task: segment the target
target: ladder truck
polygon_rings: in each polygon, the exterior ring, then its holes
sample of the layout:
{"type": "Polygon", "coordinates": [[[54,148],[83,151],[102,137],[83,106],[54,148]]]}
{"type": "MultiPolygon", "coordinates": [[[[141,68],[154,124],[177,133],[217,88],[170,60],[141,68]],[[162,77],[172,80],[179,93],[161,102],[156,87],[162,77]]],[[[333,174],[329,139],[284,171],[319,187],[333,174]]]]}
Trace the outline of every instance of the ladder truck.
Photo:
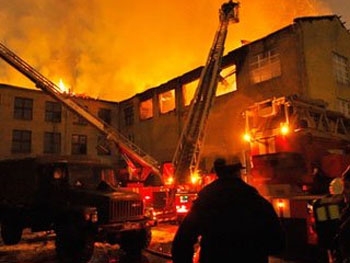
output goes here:
{"type": "MultiPolygon", "coordinates": [[[[114,179],[101,172],[99,180],[104,183],[102,188],[87,189],[87,185],[76,180],[77,184],[62,187],[68,194],[56,200],[62,200],[59,209],[54,209],[56,204],[53,199],[43,197],[43,202],[48,202],[46,207],[50,213],[43,212],[48,221],[36,221],[34,217],[27,221],[17,219],[18,213],[12,212],[13,208],[6,201],[7,196],[0,197],[1,221],[1,233],[6,243],[13,244],[19,242],[23,226],[16,223],[21,222],[29,226],[40,223],[53,227],[56,233],[56,251],[58,256],[63,258],[74,257],[74,253],[84,254],[87,260],[92,256],[91,241],[98,240],[106,241],[113,244],[118,242],[127,253],[145,248],[149,245],[151,238],[151,228],[155,223],[148,209],[146,209],[142,195],[117,188],[114,179]],[[73,219],[87,218],[92,221],[77,223],[82,229],[73,237],[84,243],[74,252],[71,248],[72,237],[69,231],[70,224],[74,221],[73,219]],[[86,217],[84,213],[91,210],[95,211],[93,216],[86,217]],[[14,220],[6,219],[6,217],[15,218],[14,220]]],[[[80,116],[106,136],[107,140],[115,144],[119,149],[128,162],[135,161],[151,173],[161,176],[157,161],[143,151],[114,128],[88,111],[84,106],[80,104],[68,93],[63,93],[58,86],[46,78],[4,45],[0,43],[0,57],[18,71],[35,83],[36,87],[42,90],[80,116]]],[[[3,165],[11,170],[7,164],[15,166],[17,162],[31,165],[46,166],[50,167],[59,166],[66,162],[66,166],[73,165],[75,161],[68,157],[62,161],[59,155],[55,160],[44,161],[35,159],[31,160],[27,159],[5,161],[3,165]]],[[[19,207],[25,207],[30,212],[37,212],[35,203],[22,205],[21,200],[19,207]]],[[[6,176],[2,175],[1,179],[6,181],[18,178],[13,176],[6,176]]],[[[27,171],[25,170],[18,173],[25,176],[27,171]]],[[[30,172],[42,170],[38,169],[27,169],[30,172]]],[[[92,163],[88,163],[90,170],[92,172],[92,163]]],[[[30,190],[35,190],[37,186],[32,186],[30,190]]],[[[29,176],[41,176],[33,173],[29,176]]],[[[73,172],[67,175],[73,177],[73,172]]],[[[100,163],[95,165],[99,167],[100,163]]]]}
{"type": "MultiPolygon", "coordinates": [[[[318,238],[313,226],[314,220],[312,206],[313,201],[328,194],[317,190],[313,168],[319,168],[330,180],[340,176],[345,169],[350,163],[350,118],[339,112],[327,109],[327,105],[324,101],[293,95],[275,98],[271,98],[255,103],[247,108],[244,113],[246,124],[245,137],[249,145],[250,168],[248,166],[248,182],[254,186],[271,202],[284,225],[287,233],[288,245],[286,251],[287,255],[307,255],[318,245],[318,238]]],[[[329,185],[325,185],[327,190],[329,185]]]]}
{"type": "MultiPolygon", "coordinates": [[[[172,163],[175,173],[175,185],[184,184],[189,182],[190,175],[197,171],[199,162],[201,146],[203,141],[205,128],[210,108],[213,103],[218,82],[224,48],[224,43],[226,39],[227,29],[230,22],[238,22],[238,8],[239,4],[231,0],[222,5],[219,14],[220,24],[215,36],[206,64],[202,71],[197,89],[190,107],[187,119],[173,158],[172,163]]],[[[60,88],[37,71],[4,45],[0,43],[0,57],[22,74],[35,83],[36,87],[47,93],[62,103],[71,110],[83,118],[96,128],[118,147],[122,156],[128,165],[132,167],[134,162],[138,163],[144,169],[161,177],[161,170],[157,161],[120,133],[116,129],[92,114],[69,95],[61,92],[60,88]]],[[[166,202],[169,206],[174,203],[174,196],[171,195],[166,202]]],[[[141,176],[145,177],[144,172],[141,176]]]]}
{"type": "MultiPolygon", "coordinates": [[[[210,110],[214,100],[218,83],[220,76],[221,66],[221,62],[224,50],[224,44],[226,39],[228,26],[231,23],[235,23],[239,22],[238,13],[239,4],[231,0],[223,4],[219,12],[219,17],[220,23],[216,33],[205,65],[201,73],[198,85],[192,101],[190,105],[189,111],[173,157],[172,162],[174,169],[175,186],[191,185],[191,176],[195,177],[198,171],[200,156],[203,144],[206,126],[210,110]]],[[[176,200],[177,210],[181,213],[186,213],[195,194],[185,193],[177,193],[176,200]]]]}
{"type": "Polygon", "coordinates": [[[149,197],[148,192],[159,197],[156,199],[165,199],[169,194],[169,190],[163,187],[162,177],[161,175],[160,166],[156,160],[128,139],[116,129],[91,113],[85,107],[75,100],[69,93],[61,92],[61,89],[54,83],[49,80],[32,67],[4,45],[0,43],[0,57],[17,70],[29,79],[35,83],[36,87],[47,93],[62,103],[69,109],[83,118],[89,123],[100,131],[106,138],[109,143],[114,143],[118,149],[122,157],[129,167],[133,167],[136,162],[141,170],[141,177],[144,179],[151,175],[157,177],[161,185],[157,185],[156,187],[150,186],[142,192],[143,187],[139,187],[143,184],[138,184],[138,187],[130,187],[126,186],[127,190],[131,190],[140,194],[144,200],[147,212],[155,223],[156,222],[155,215],[168,217],[168,215],[163,215],[165,210],[174,217],[175,215],[175,209],[172,204],[161,202],[155,210],[154,198],[151,200],[145,200],[146,190],[149,197]]]}

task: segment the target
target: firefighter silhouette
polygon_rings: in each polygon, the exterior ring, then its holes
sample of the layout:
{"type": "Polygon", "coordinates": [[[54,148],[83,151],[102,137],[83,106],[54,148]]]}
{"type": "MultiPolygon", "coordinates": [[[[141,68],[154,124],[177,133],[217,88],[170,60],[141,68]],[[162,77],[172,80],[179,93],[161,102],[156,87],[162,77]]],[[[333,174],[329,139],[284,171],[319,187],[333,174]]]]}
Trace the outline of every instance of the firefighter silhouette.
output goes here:
{"type": "Polygon", "coordinates": [[[343,195],[342,196],[343,189],[343,185],[340,178],[334,178],[329,185],[329,192],[331,193],[320,198],[315,200],[313,204],[313,210],[315,221],[315,228],[318,238],[318,244],[320,251],[320,257],[318,262],[326,263],[331,262],[331,253],[334,249],[334,239],[340,224],[340,220],[342,211],[345,205],[343,195]]]}

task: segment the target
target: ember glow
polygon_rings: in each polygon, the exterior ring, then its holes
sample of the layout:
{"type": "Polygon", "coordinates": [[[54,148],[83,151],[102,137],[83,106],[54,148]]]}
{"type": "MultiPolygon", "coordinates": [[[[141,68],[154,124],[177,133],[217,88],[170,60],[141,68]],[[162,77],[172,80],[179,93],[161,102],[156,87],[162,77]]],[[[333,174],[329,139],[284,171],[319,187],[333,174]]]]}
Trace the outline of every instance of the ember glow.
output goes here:
{"type": "MultiPolygon", "coordinates": [[[[158,0],[151,1],[141,0],[120,1],[104,0],[67,0],[63,1],[51,0],[1,0],[0,21],[4,26],[0,28],[0,41],[12,50],[50,80],[55,81],[60,75],[72,93],[86,93],[91,97],[119,101],[130,97],[149,88],[154,87],[186,72],[204,64],[214,37],[218,24],[218,10],[225,0],[213,0],[209,1],[195,0],[164,1],[158,0]]],[[[294,18],[299,16],[333,14],[334,13],[327,4],[327,0],[286,0],[280,1],[240,0],[240,22],[230,26],[226,43],[225,53],[239,47],[243,41],[251,41],[262,37],[280,28],[291,24],[294,18]]],[[[4,62],[0,62],[0,82],[25,87],[35,86],[4,62]]],[[[336,2],[345,9],[349,4],[349,0],[337,0],[336,2]]]]}

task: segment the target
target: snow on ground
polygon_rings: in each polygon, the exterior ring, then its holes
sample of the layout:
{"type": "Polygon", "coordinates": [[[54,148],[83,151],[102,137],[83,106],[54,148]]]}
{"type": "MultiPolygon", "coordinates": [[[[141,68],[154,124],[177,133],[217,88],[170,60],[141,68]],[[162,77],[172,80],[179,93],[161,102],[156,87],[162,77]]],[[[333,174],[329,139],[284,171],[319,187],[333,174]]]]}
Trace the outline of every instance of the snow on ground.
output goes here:
{"type": "MultiPolygon", "coordinates": [[[[42,262],[58,263],[55,253],[54,241],[55,235],[51,232],[44,232],[32,233],[26,229],[23,234],[23,238],[19,244],[11,246],[6,246],[0,240],[0,263],[44,263],[42,262]]],[[[178,226],[179,225],[160,224],[157,226],[152,228],[152,240],[149,248],[159,253],[164,253],[170,257],[171,244],[178,226]]],[[[121,258],[122,253],[118,245],[111,245],[109,244],[96,242],[93,256],[89,263],[121,263],[120,256],[121,258]]],[[[286,261],[282,259],[270,257],[269,263],[295,263],[297,262],[286,261]]],[[[168,260],[164,261],[150,259],[149,261],[134,261],[138,263],[145,262],[155,263],[164,262],[172,262],[168,260]]]]}
{"type": "Polygon", "coordinates": [[[176,231],[178,227],[177,225],[161,224],[159,224],[159,225],[153,228],[152,229],[152,242],[150,243],[162,243],[171,242],[173,239],[176,231]]]}

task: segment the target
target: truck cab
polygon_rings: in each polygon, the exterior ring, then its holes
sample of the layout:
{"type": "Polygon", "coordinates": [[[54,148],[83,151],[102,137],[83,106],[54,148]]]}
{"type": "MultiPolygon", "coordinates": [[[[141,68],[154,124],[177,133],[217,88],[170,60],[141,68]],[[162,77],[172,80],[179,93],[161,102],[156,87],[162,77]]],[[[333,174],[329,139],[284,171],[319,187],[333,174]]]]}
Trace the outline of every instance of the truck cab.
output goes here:
{"type": "Polygon", "coordinates": [[[59,258],[71,258],[77,262],[86,262],[91,258],[93,251],[93,245],[95,241],[102,241],[112,243],[119,243],[126,253],[135,253],[146,247],[149,243],[151,238],[149,219],[145,216],[143,201],[139,194],[129,191],[121,190],[115,176],[114,168],[111,164],[100,160],[76,156],[41,156],[20,159],[4,160],[0,161],[0,206],[1,236],[6,245],[16,244],[21,240],[23,228],[30,228],[33,232],[54,230],[56,234],[56,251],[59,258]]]}

